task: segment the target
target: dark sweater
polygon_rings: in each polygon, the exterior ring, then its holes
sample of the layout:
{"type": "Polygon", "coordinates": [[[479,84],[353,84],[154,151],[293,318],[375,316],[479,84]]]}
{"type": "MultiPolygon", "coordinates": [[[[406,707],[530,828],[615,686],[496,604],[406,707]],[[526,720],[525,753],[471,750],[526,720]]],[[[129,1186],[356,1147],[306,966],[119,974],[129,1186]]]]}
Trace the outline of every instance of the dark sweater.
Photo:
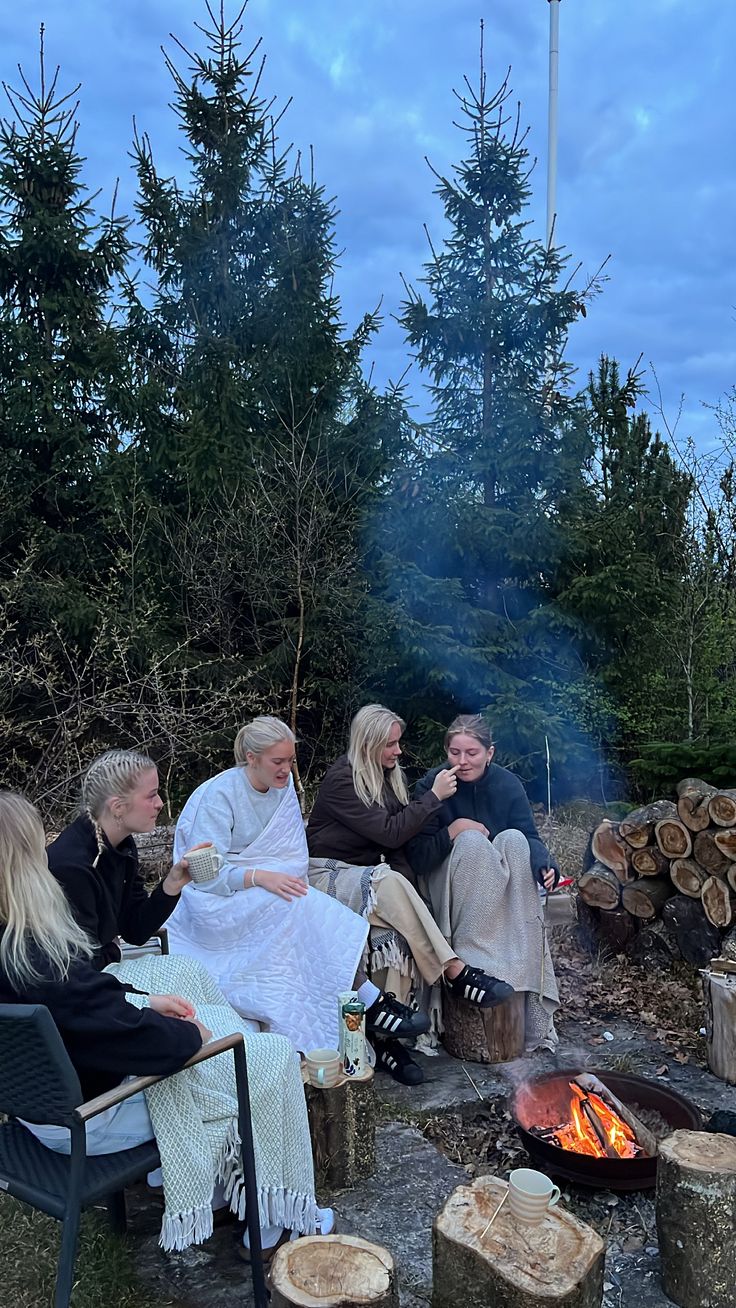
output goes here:
{"type": "Polygon", "coordinates": [[[126,992],[134,988],[123,985],[111,975],[99,972],[85,960],[73,963],[65,980],[55,979],[49,960],[36,951],[33,956],[34,965],[44,979],[19,990],[15,989],[0,966],[0,1003],[43,1004],[49,1009],[80,1080],[84,1099],[91,1098],[117,1085],[128,1075],[167,1075],[180,1069],[201,1047],[202,1041],[198,1028],[191,1022],[163,1016],[150,1009],[137,1009],[125,999],[126,992]]]}
{"type": "Polygon", "coordinates": [[[345,754],[329,768],[320,787],[307,827],[307,838],[310,856],[316,858],[331,858],[358,866],[372,866],[384,859],[395,869],[414,881],[414,877],[403,847],[429,820],[439,807],[439,801],[431,790],[404,806],[386,781],[383,793],[383,804],[365,805],[356,794],[351,767],[345,754]]]}
{"type": "MultiPolygon", "coordinates": [[[[538,834],[528,799],[522,783],[512,772],[492,762],[477,782],[464,782],[458,779],[457,793],[442,804],[431,821],[413,838],[407,851],[410,862],[417,875],[430,875],[449,854],[452,844],[447,827],[455,820],[461,818],[477,821],[488,828],[491,839],[504,830],[515,829],[526,835],[530,849],[531,866],[536,880],[542,885],[541,870],[548,867],[554,869],[559,880],[559,869],[538,834]]],[[[417,798],[426,795],[444,764],[427,773],[417,784],[415,791],[417,798]]]]}
{"type": "Polygon", "coordinates": [[[94,827],[86,816],[80,816],[49,845],[47,852],[50,870],[63,887],[77,921],[95,945],[93,964],[100,969],[121,957],[114,938],[120,935],[130,944],[142,945],[163,925],[177,904],[179,897],[166,895],[160,883],[148,896],[140,871],[136,844],[130,835],[115,848],[107,841],[97,864],[93,866],[98,850],[94,827]]]}

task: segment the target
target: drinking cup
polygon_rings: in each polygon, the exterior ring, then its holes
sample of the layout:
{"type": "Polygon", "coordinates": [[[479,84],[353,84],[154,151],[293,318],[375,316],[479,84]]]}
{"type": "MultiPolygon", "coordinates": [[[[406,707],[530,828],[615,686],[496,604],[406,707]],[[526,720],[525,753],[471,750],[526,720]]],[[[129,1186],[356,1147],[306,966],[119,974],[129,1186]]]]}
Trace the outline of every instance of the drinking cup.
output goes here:
{"type": "Polygon", "coordinates": [[[191,850],[182,855],[187,862],[190,875],[193,881],[198,884],[210,882],[216,878],[223,864],[223,860],[214,845],[210,845],[191,850]]]}
{"type": "Polygon", "coordinates": [[[305,1054],[305,1061],[310,1084],[323,1089],[331,1088],[337,1085],[341,1077],[342,1066],[339,1050],[322,1048],[309,1051],[305,1054]]]}
{"type": "Polygon", "coordinates": [[[512,1171],[509,1178],[509,1207],[512,1214],[518,1221],[530,1225],[537,1225],[542,1222],[548,1210],[556,1205],[560,1197],[560,1190],[545,1174],[533,1169],[521,1168],[512,1171]]]}

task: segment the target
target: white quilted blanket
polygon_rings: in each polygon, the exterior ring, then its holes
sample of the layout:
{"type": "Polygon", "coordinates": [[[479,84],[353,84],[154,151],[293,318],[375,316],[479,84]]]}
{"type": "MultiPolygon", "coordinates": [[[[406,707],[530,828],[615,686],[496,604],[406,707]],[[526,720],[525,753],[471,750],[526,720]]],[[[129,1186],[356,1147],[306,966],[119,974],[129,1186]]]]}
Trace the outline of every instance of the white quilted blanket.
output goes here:
{"type": "MultiPolygon", "coordinates": [[[[310,887],[306,896],[288,902],[257,886],[226,897],[205,894],[188,885],[167,925],[171,953],[190,955],[200,961],[215,979],[231,1005],[245,1018],[273,1033],[286,1035],[300,1052],[319,1047],[337,1048],[338,1034],[336,995],[350,989],[367,940],[368,926],[364,919],[327,895],[310,887]]],[[[228,851],[227,862],[287,872],[306,878],[308,860],[303,821],[296,794],[291,786],[280,806],[260,836],[235,855],[228,851]]],[[[198,839],[208,838],[200,830],[198,839]]]]}

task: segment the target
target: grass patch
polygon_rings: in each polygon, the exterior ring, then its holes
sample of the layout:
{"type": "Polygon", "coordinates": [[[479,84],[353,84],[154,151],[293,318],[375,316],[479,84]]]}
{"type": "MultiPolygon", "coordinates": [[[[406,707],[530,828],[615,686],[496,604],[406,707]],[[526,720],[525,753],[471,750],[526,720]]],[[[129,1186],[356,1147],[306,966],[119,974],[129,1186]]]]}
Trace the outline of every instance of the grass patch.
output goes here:
{"type": "MultiPolygon", "coordinates": [[[[9,1308],[49,1308],[52,1303],[61,1231],[61,1224],[6,1195],[0,1198],[0,1267],[2,1271],[2,1303],[9,1308]]],[[[75,1283],[72,1295],[72,1308],[176,1308],[176,1300],[153,1298],[140,1286],[135,1273],[133,1247],[110,1231],[103,1213],[91,1211],[83,1214],[75,1271],[75,1283]]]]}

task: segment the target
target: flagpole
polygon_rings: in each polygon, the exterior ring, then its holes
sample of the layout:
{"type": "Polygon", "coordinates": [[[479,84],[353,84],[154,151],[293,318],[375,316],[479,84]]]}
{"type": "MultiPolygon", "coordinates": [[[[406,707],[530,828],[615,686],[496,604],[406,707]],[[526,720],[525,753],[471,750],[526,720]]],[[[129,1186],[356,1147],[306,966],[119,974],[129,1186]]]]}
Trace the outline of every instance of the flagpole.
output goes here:
{"type": "Polygon", "coordinates": [[[559,8],[561,0],[548,0],[550,7],[549,52],[549,89],[548,134],[547,201],[547,214],[546,231],[547,247],[551,246],[556,214],[557,148],[558,120],[558,77],[559,55],[559,8]]]}

